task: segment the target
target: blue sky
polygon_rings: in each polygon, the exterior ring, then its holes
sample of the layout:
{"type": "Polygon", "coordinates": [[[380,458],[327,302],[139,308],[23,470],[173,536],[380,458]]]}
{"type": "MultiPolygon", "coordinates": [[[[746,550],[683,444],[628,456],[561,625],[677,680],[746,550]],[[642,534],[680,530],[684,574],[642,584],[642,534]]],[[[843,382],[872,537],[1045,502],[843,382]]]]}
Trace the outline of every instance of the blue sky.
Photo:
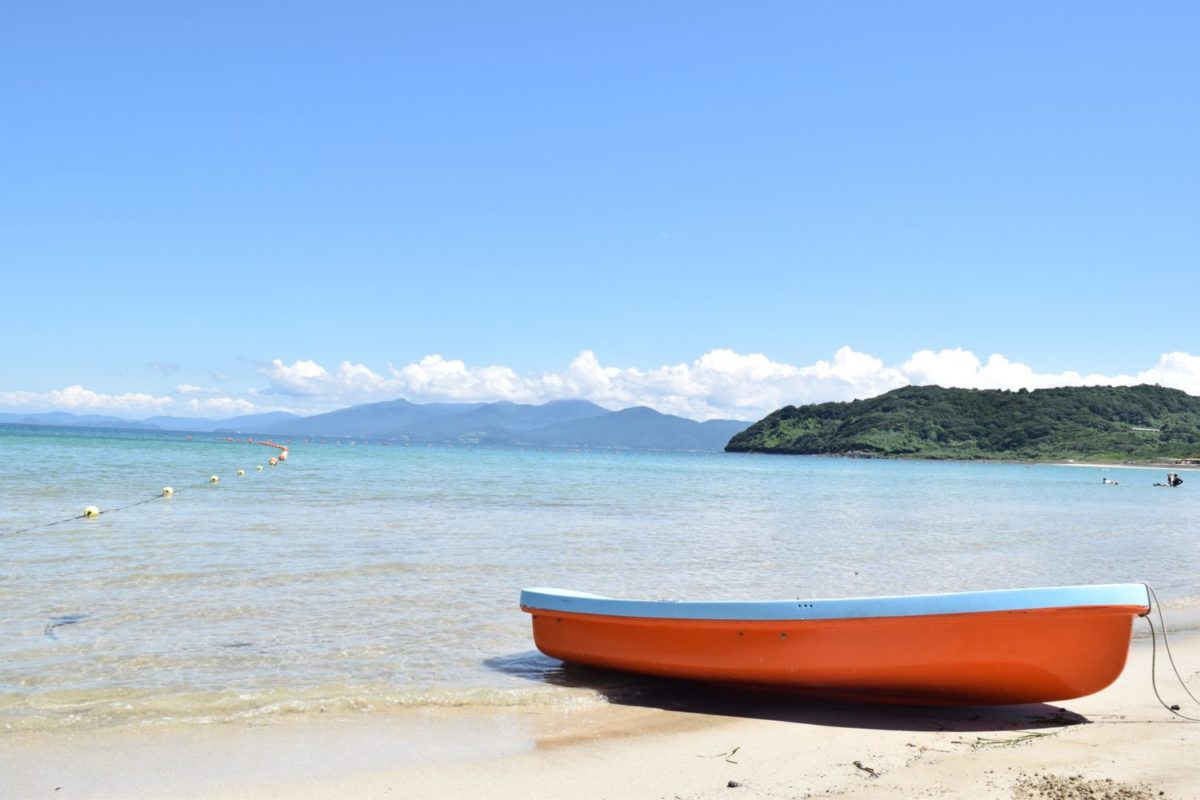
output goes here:
{"type": "Polygon", "coordinates": [[[0,410],[71,410],[218,415],[275,408],[309,411],[402,394],[416,400],[587,397],[615,406],[640,402],[691,416],[753,416],[774,403],[852,397],[935,376],[948,383],[1001,386],[1150,379],[1200,393],[1196,299],[1200,284],[1200,7],[1189,3],[299,3],[27,3],[0,9],[0,336],[0,410]],[[1023,368],[986,370],[992,355],[1023,368]]]}

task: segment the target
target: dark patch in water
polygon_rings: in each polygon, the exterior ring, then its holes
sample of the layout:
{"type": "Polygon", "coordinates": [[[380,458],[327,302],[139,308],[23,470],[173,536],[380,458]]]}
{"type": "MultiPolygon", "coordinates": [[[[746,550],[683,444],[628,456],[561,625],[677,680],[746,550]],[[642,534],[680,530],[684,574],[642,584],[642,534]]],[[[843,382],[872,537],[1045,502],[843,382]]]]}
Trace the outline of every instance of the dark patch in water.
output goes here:
{"type": "Polygon", "coordinates": [[[44,635],[50,638],[54,639],[58,638],[55,632],[57,628],[78,623],[87,618],[89,614],[70,614],[51,618],[50,622],[44,627],[44,635]]]}
{"type": "Polygon", "coordinates": [[[247,642],[237,641],[239,642],[224,643],[219,646],[226,648],[243,648],[252,646],[252,642],[247,642]]]}
{"type": "Polygon", "coordinates": [[[592,689],[605,695],[610,701],[617,702],[635,697],[649,686],[654,686],[665,680],[645,676],[566,662],[545,655],[537,651],[526,651],[518,653],[484,659],[483,664],[492,670],[516,677],[566,688],[583,688],[592,689]]]}

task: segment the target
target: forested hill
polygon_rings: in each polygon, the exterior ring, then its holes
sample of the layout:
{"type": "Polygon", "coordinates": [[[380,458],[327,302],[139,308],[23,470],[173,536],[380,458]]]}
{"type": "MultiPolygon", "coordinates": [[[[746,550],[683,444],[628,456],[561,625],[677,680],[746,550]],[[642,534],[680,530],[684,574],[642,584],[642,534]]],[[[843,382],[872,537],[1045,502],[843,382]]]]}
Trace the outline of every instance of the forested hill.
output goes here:
{"type": "Polygon", "coordinates": [[[913,458],[1082,460],[1125,461],[1200,458],[1200,397],[1156,386],[1144,385],[1132,387],[1079,387],[1012,391],[955,389],[930,386],[900,388],[874,398],[844,403],[827,403],[779,409],[732,438],[725,449],[731,452],[764,452],[798,454],[849,454],[913,458]]]}

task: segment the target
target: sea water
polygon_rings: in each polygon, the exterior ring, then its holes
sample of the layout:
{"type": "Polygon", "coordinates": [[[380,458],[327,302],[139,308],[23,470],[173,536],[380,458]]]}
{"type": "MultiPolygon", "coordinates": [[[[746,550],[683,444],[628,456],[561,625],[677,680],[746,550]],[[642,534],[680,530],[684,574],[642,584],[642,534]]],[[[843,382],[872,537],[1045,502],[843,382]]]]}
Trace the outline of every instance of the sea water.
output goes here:
{"type": "Polygon", "coordinates": [[[1107,582],[1149,582],[1169,604],[1196,604],[1200,473],[1186,473],[1182,488],[1157,488],[1167,471],[995,463],[913,462],[810,457],[408,446],[401,442],[292,439],[286,462],[269,467],[272,448],[218,435],[0,426],[0,731],[127,724],[234,722],[288,714],[370,711],[422,705],[510,705],[602,702],[595,677],[581,683],[554,660],[536,654],[517,596],[524,586],[551,586],[636,598],[767,599],[859,596],[1107,582]],[[74,519],[90,504],[106,512],[96,519],[74,519]]]}

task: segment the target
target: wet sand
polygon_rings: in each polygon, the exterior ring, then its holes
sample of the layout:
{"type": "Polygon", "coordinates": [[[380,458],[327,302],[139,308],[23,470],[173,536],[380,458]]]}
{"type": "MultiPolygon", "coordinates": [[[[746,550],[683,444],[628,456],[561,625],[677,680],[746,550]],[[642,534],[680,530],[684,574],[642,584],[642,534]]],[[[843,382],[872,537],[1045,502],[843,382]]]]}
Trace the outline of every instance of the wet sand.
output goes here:
{"type": "MultiPolygon", "coordinates": [[[[850,798],[1200,798],[1200,778],[1193,761],[1200,748],[1200,724],[1176,719],[1156,701],[1150,682],[1151,642],[1139,635],[1123,674],[1114,685],[1092,696],[1057,704],[973,709],[923,709],[816,702],[781,695],[665,682],[653,685],[633,700],[571,706],[429,708],[332,718],[321,715],[272,720],[261,725],[153,726],[129,729],[0,735],[0,798],[524,798],[794,798],[835,796],[850,798]]],[[[1200,697],[1200,631],[1173,633],[1174,659],[1200,697]]],[[[1158,691],[1187,715],[1200,717],[1200,710],[1171,676],[1159,640],[1158,691]]]]}

